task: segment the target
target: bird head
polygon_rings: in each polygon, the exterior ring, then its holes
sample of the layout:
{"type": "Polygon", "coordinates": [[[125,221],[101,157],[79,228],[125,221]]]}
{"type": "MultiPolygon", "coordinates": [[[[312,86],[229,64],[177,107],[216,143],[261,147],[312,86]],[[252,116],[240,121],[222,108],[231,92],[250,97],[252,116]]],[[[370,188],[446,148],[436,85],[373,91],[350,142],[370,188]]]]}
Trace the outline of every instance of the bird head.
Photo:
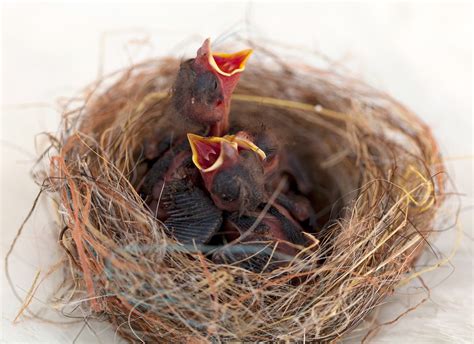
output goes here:
{"type": "Polygon", "coordinates": [[[226,211],[243,213],[248,210],[252,210],[264,201],[264,173],[263,162],[266,157],[265,153],[243,134],[239,133],[235,135],[229,135],[222,137],[203,137],[193,134],[188,134],[188,138],[192,152],[192,159],[195,165],[199,170],[206,188],[217,207],[226,211]]]}
{"type": "Polygon", "coordinates": [[[207,38],[197,52],[196,58],[186,61],[181,64],[179,73],[173,88],[173,98],[175,107],[184,115],[189,117],[196,122],[211,126],[211,135],[221,136],[227,132],[229,125],[229,117],[231,97],[234,90],[245,67],[246,63],[252,52],[251,48],[234,53],[226,53],[212,52],[209,38],[207,38]]]}

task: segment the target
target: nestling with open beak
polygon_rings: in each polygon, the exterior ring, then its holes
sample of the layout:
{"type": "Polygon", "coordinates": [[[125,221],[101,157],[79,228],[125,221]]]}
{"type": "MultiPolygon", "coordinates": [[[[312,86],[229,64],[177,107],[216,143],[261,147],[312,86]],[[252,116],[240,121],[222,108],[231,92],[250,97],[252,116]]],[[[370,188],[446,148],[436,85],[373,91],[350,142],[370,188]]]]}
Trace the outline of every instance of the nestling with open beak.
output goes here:
{"type": "MultiPolygon", "coordinates": [[[[258,217],[268,198],[265,192],[264,165],[266,154],[252,142],[249,135],[244,132],[240,132],[235,135],[229,135],[222,137],[211,137],[207,138],[192,134],[187,134],[193,153],[193,162],[200,171],[205,186],[214,202],[219,209],[225,210],[227,219],[224,226],[227,233],[226,238],[231,241],[243,236],[242,242],[248,250],[250,243],[256,244],[260,249],[264,249],[261,243],[273,244],[277,242],[279,246],[277,250],[280,254],[295,255],[298,251],[294,249],[295,245],[304,246],[306,241],[301,227],[283,207],[278,204],[270,206],[269,211],[263,218],[260,224],[249,233],[247,232],[258,217]]],[[[229,263],[233,261],[245,260],[248,267],[255,271],[261,271],[263,262],[267,265],[269,259],[275,264],[273,255],[265,259],[255,252],[248,254],[242,250],[237,254],[225,250],[220,252],[215,256],[218,261],[229,263]],[[252,259],[250,264],[247,258],[252,259]]]]}
{"type": "Polygon", "coordinates": [[[206,39],[197,52],[197,57],[182,63],[172,90],[172,102],[177,112],[196,122],[210,127],[210,135],[219,136],[226,134],[229,129],[229,117],[231,96],[238,82],[252,51],[249,49],[230,54],[211,52],[210,40],[206,39]]]}
{"type": "Polygon", "coordinates": [[[248,49],[233,53],[221,53],[211,51],[210,40],[206,39],[197,52],[197,56],[181,63],[177,76],[171,90],[170,106],[163,120],[169,124],[161,123],[159,133],[148,139],[145,145],[145,157],[149,160],[153,160],[162,154],[164,150],[171,145],[174,138],[183,136],[189,132],[205,135],[221,136],[227,133],[229,129],[229,116],[232,94],[253,50],[248,49]]]}
{"type": "MultiPolygon", "coordinates": [[[[303,187],[308,182],[302,167],[294,163],[289,163],[290,158],[280,157],[280,148],[275,137],[267,133],[258,135],[256,141],[262,145],[254,144],[254,136],[244,131],[240,131],[233,135],[227,135],[223,137],[211,137],[207,138],[192,134],[187,134],[193,153],[193,161],[200,171],[206,187],[209,191],[214,202],[219,208],[230,212],[236,211],[242,214],[246,211],[253,211],[260,203],[265,202],[283,176],[290,175],[298,182],[301,176],[303,187]]],[[[308,199],[289,189],[289,184],[286,184],[285,189],[277,196],[277,202],[285,208],[300,222],[308,222],[309,226],[313,227],[315,219],[314,212],[308,199]]]]}
{"type": "Polygon", "coordinates": [[[203,137],[193,134],[187,134],[191,146],[193,162],[200,172],[205,186],[217,207],[225,211],[242,213],[248,210],[253,210],[261,203],[265,201],[264,178],[264,170],[262,162],[267,155],[250,141],[238,134],[221,137],[203,137]]]}

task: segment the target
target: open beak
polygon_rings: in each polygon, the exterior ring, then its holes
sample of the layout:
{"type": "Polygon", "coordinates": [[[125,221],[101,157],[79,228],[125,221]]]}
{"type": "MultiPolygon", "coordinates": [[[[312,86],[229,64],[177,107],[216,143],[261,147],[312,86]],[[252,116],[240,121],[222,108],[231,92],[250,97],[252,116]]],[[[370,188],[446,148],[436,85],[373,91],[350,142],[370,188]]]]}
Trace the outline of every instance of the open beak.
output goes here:
{"type": "Polygon", "coordinates": [[[221,137],[203,137],[189,132],[187,135],[192,151],[192,160],[196,167],[202,172],[210,172],[214,171],[223,165],[224,161],[224,151],[228,149],[228,145],[237,152],[238,148],[237,144],[229,141],[221,137]]]}
{"type": "Polygon", "coordinates": [[[212,52],[210,44],[210,40],[208,37],[197,52],[197,59],[201,65],[207,65],[212,70],[218,74],[225,77],[229,77],[239,73],[245,70],[245,67],[248,60],[253,51],[251,48],[234,53],[212,52]]]}
{"type": "Polygon", "coordinates": [[[208,37],[198,51],[195,61],[198,67],[210,71],[215,74],[219,80],[222,87],[224,97],[229,104],[232,93],[236,86],[240,78],[240,75],[245,69],[246,64],[249,58],[252,53],[252,49],[248,49],[233,53],[211,52],[210,40],[208,37]]]}
{"type": "Polygon", "coordinates": [[[265,160],[266,156],[265,152],[258,147],[250,140],[239,133],[236,135],[227,135],[223,137],[204,137],[191,133],[186,134],[192,150],[192,160],[195,165],[200,171],[205,173],[214,171],[221,167],[225,161],[236,157],[241,150],[250,150],[256,153],[262,161],[265,160]]]}
{"type": "Polygon", "coordinates": [[[210,65],[220,74],[228,77],[241,72],[245,70],[246,63],[252,53],[252,49],[248,49],[233,53],[219,53],[215,52],[210,55],[210,65]]]}
{"type": "Polygon", "coordinates": [[[211,51],[210,39],[206,39],[198,51],[194,62],[196,70],[208,71],[214,74],[219,82],[223,98],[222,104],[224,115],[221,121],[211,127],[211,135],[220,136],[228,132],[229,126],[229,117],[231,98],[233,92],[240,78],[241,73],[245,70],[246,64],[253,50],[248,49],[233,53],[217,53],[211,51]]]}

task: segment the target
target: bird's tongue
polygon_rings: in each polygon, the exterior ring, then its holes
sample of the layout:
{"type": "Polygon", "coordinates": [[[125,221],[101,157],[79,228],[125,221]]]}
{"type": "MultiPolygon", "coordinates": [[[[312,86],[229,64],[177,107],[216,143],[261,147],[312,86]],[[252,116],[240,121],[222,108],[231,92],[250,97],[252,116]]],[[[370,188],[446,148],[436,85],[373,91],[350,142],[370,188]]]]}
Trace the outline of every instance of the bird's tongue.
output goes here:
{"type": "Polygon", "coordinates": [[[215,163],[218,158],[220,154],[221,146],[219,142],[211,142],[195,141],[195,147],[199,163],[202,168],[206,169],[210,167],[215,163]]]}

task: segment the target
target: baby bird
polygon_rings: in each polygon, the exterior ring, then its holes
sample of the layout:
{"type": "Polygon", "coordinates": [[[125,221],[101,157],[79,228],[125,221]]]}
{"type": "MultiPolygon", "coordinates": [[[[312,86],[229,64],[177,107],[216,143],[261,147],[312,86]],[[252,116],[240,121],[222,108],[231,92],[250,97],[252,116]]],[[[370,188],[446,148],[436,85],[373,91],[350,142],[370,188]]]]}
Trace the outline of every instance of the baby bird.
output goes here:
{"type": "Polygon", "coordinates": [[[228,263],[241,262],[240,266],[247,268],[253,271],[262,271],[269,266],[274,266],[283,259],[275,259],[275,255],[294,256],[298,251],[297,247],[303,247],[306,242],[301,226],[295,221],[287,210],[277,203],[269,207],[267,212],[259,223],[257,220],[268,199],[265,191],[264,162],[266,158],[266,154],[250,140],[250,136],[244,132],[240,132],[235,135],[229,135],[222,137],[203,137],[193,134],[187,134],[193,154],[193,162],[199,170],[205,186],[216,206],[225,211],[226,220],[224,226],[227,239],[241,241],[240,245],[226,245],[224,249],[217,252],[214,256],[216,261],[228,263]],[[263,252],[276,243],[277,247],[273,255],[263,252]],[[252,252],[249,248],[253,248],[257,250],[252,252]]]}
{"type": "Polygon", "coordinates": [[[230,54],[211,52],[210,39],[206,39],[197,52],[196,58],[188,60],[182,63],[172,90],[172,103],[177,112],[200,124],[210,125],[210,135],[219,136],[226,134],[229,128],[229,117],[231,96],[253,50],[249,49],[230,54]]]}
{"type": "Polygon", "coordinates": [[[206,39],[199,49],[195,58],[187,60],[181,63],[177,76],[171,89],[170,104],[164,116],[160,120],[159,132],[149,139],[145,145],[145,158],[152,161],[164,152],[171,145],[174,138],[183,136],[188,132],[198,133],[204,135],[222,136],[229,131],[229,116],[232,94],[237,84],[249,58],[252,53],[251,48],[234,53],[221,53],[211,51],[210,39],[206,39]]]}
{"type": "Polygon", "coordinates": [[[218,208],[230,212],[242,212],[248,209],[254,209],[265,200],[264,183],[264,171],[262,163],[266,156],[264,152],[251,142],[238,135],[229,135],[222,137],[203,137],[193,134],[188,134],[188,138],[192,152],[192,160],[200,172],[205,187],[209,192],[212,199],[218,208]]]}

